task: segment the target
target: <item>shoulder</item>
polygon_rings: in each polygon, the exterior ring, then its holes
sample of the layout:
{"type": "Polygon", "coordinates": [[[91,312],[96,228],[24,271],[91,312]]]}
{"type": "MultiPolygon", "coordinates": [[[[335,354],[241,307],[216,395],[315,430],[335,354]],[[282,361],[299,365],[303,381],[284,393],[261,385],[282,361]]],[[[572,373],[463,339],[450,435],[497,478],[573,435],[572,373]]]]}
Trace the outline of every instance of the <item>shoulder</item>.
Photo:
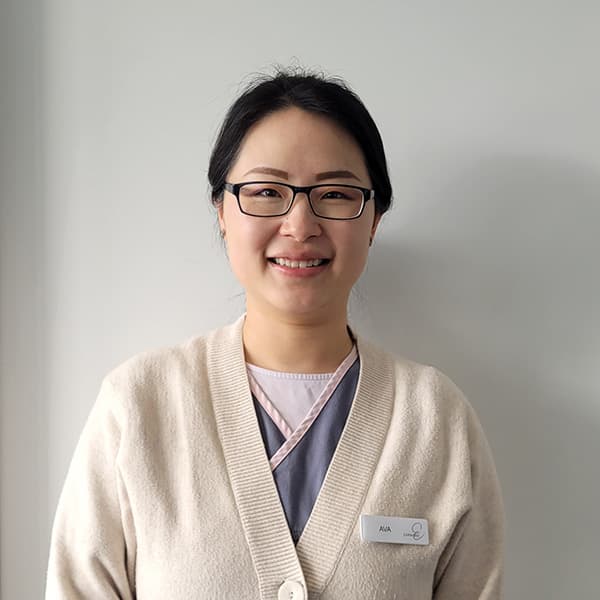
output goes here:
{"type": "Polygon", "coordinates": [[[439,368],[387,352],[369,344],[363,344],[370,361],[376,360],[387,364],[387,370],[391,371],[394,383],[393,406],[390,428],[393,439],[401,439],[403,444],[415,449],[422,456],[426,456],[429,464],[442,465],[444,469],[452,469],[461,474],[461,478],[470,494],[472,478],[478,479],[484,471],[494,476],[495,468],[490,446],[480,420],[471,402],[449,375],[439,368]]]}
{"type": "Polygon", "coordinates": [[[177,344],[143,351],[136,354],[119,364],[106,374],[102,383],[102,390],[110,390],[112,396],[120,396],[123,402],[128,403],[134,400],[137,404],[147,402],[152,398],[165,398],[173,394],[178,394],[192,386],[196,389],[207,382],[208,355],[221,345],[223,341],[231,337],[235,324],[214,329],[205,334],[193,336],[177,344]]]}
{"type": "Polygon", "coordinates": [[[206,346],[206,336],[200,335],[190,338],[178,344],[142,351],[130,357],[112,369],[105,377],[105,381],[118,388],[127,387],[136,388],[154,384],[196,370],[202,364],[206,346]]]}
{"type": "Polygon", "coordinates": [[[470,421],[477,420],[473,407],[461,389],[447,373],[433,365],[417,361],[405,356],[389,352],[366,340],[359,338],[359,349],[361,357],[365,357],[368,361],[386,365],[386,370],[391,373],[394,387],[394,401],[397,412],[422,424],[429,424],[434,430],[442,426],[446,429],[451,428],[464,432],[470,421]]]}

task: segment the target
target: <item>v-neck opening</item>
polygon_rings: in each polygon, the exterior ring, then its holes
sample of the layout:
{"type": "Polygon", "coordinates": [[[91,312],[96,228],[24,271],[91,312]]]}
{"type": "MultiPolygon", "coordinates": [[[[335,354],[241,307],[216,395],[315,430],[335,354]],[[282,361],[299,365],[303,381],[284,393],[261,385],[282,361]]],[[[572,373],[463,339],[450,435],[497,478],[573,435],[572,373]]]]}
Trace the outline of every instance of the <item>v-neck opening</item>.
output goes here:
{"type": "MultiPolygon", "coordinates": [[[[297,445],[290,449],[273,471],[273,475],[290,530],[295,543],[299,540],[312,511],[342,434],[355,395],[361,361],[356,359],[344,374],[331,397],[300,440],[297,445]]],[[[269,456],[274,454],[274,448],[283,446],[284,441],[260,405],[256,403],[257,414],[269,456]]]]}
{"type": "Polygon", "coordinates": [[[286,439],[281,446],[269,459],[272,471],[276,469],[279,465],[297,446],[317,419],[354,363],[358,358],[358,352],[355,344],[351,351],[342,362],[329,380],[319,396],[300,423],[293,432],[281,414],[262,390],[259,384],[249,376],[251,390],[256,397],[256,392],[263,395],[256,398],[260,403],[286,439]]]}
{"type": "Polygon", "coordinates": [[[360,509],[379,458],[389,424],[394,393],[393,368],[389,356],[356,337],[357,350],[361,359],[357,386],[345,425],[310,515],[298,542],[294,544],[277,490],[259,427],[250,389],[244,357],[242,334],[244,315],[236,323],[216,331],[208,337],[208,378],[219,434],[234,495],[259,582],[261,598],[275,597],[283,575],[306,584],[309,594],[321,592],[329,580],[352,532],[357,525],[360,509]]]}

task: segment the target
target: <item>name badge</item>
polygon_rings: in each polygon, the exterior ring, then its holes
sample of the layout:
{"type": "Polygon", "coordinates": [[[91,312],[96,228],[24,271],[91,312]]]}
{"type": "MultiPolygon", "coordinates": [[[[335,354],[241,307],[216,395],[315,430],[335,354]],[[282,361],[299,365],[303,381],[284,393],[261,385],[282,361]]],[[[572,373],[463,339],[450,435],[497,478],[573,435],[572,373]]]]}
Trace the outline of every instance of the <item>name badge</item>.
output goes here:
{"type": "Polygon", "coordinates": [[[368,515],[361,515],[360,527],[361,539],[367,542],[377,542],[407,544],[425,545],[429,545],[428,528],[428,523],[426,519],[368,515]]]}

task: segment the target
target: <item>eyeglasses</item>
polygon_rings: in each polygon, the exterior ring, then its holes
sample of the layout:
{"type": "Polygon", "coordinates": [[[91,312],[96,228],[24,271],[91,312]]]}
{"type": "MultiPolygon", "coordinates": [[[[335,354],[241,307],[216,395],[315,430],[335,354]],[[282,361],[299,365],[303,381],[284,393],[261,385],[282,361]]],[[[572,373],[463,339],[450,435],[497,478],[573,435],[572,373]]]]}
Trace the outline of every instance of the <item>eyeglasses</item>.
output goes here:
{"type": "Polygon", "coordinates": [[[297,194],[301,192],[307,194],[311,210],[316,216],[327,219],[340,220],[350,220],[360,217],[367,201],[374,198],[374,190],[351,185],[335,184],[321,184],[310,186],[295,186],[279,182],[254,181],[234,184],[226,182],[224,188],[236,197],[240,211],[247,215],[259,217],[271,217],[282,216],[288,213],[297,194]]]}

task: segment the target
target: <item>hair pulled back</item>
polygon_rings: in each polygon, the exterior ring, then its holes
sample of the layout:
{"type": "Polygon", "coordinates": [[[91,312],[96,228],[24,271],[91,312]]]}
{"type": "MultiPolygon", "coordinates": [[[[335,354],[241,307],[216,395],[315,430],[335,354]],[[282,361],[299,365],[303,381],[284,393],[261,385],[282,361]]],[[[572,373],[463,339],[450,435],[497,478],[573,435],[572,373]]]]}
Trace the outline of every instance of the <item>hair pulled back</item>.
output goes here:
{"type": "Polygon", "coordinates": [[[251,127],[270,114],[289,107],[295,107],[327,117],[351,135],[361,148],[375,192],[375,209],[378,214],[382,214],[388,210],[391,204],[392,192],[382,140],[375,123],[361,100],[342,79],[300,70],[278,69],[273,76],[261,75],[250,82],[229,109],[218,134],[209,162],[208,177],[212,190],[212,202],[216,205],[222,201],[226,177],[237,159],[242,142],[251,127]]]}

